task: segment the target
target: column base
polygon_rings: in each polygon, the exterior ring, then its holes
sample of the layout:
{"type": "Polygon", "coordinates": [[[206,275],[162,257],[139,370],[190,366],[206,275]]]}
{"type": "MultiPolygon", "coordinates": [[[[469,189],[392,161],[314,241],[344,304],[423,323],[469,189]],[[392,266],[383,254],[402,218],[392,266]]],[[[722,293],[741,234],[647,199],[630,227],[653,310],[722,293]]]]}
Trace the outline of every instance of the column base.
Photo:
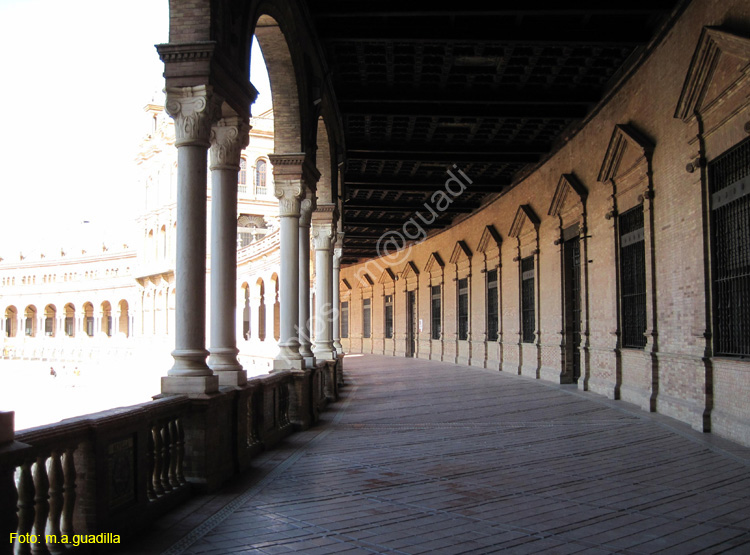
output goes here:
{"type": "Polygon", "coordinates": [[[167,376],[161,378],[161,392],[164,394],[179,394],[196,395],[217,393],[219,388],[219,377],[214,375],[209,376],[167,376]]]}
{"type": "Polygon", "coordinates": [[[278,358],[273,361],[273,372],[279,371],[290,370],[294,371],[295,370],[299,371],[304,370],[305,366],[305,362],[303,358],[298,359],[278,358]]]}
{"type": "Polygon", "coordinates": [[[315,357],[318,362],[323,361],[336,361],[338,358],[338,354],[334,349],[327,349],[315,350],[314,353],[315,357]]]}
{"type": "Polygon", "coordinates": [[[201,349],[199,350],[185,349],[183,350],[174,350],[171,354],[175,361],[173,366],[168,372],[168,376],[173,377],[198,377],[213,376],[212,372],[206,363],[206,359],[209,355],[208,351],[201,349]]]}
{"type": "Polygon", "coordinates": [[[215,374],[219,379],[219,386],[234,386],[241,387],[247,385],[247,371],[243,369],[244,370],[220,370],[215,372],[215,374]]]}
{"type": "Polygon", "coordinates": [[[315,357],[311,349],[311,345],[303,343],[301,343],[299,349],[299,355],[303,358],[304,362],[306,368],[311,368],[315,366],[315,357]]]}

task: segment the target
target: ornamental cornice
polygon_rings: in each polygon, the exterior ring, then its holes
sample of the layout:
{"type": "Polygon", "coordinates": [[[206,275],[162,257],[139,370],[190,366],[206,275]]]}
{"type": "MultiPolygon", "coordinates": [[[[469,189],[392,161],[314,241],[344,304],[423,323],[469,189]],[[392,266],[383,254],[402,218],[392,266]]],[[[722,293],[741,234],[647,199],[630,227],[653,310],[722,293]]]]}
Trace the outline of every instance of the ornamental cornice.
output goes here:
{"type": "Polygon", "coordinates": [[[315,191],[317,182],[320,178],[320,173],[308,156],[304,153],[288,153],[284,154],[269,154],[269,159],[273,166],[273,171],[274,179],[289,179],[294,178],[302,180],[310,190],[315,191]]]}
{"type": "Polygon", "coordinates": [[[157,51],[162,62],[166,64],[170,63],[193,62],[203,60],[210,60],[214,53],[216,44],[216,41],[198,41],[200,42],[182,43],[171,44],[173,43],[161,44],[156,46],[157,51]]]}
{"type": "Polygon", "coordinates": [[[205,85],[201,85],[193,87],[167,87],[166,92],[165,110],[173,118],[175,125],[176,146],[210,146],[211,127],[220,117],[220,107],[222,103],[222,99],[213,93],[212,87],[205,85]]]}
{"type": "Polygon", "coordinates": [[[210,155],[210,170],[220,170],[224,169],[239,172],[241,153],[244,148],[248,146],[250,127],[246,119],[236,116],[220,119],[212,128],[210,138],[211,142],[210,155]]]}

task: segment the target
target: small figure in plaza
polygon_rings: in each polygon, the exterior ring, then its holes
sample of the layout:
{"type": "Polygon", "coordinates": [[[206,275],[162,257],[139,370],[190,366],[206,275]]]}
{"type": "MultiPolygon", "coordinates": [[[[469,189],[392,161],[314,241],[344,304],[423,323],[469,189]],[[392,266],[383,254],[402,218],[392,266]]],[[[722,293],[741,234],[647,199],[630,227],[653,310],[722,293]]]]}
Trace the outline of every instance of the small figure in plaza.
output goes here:
{"type": "Polygon", "coordinates": [[[50,369],[50,375],[53,377],[57,377],[57,373],[54,368],[54,367],[51,366],[50,369]]]}

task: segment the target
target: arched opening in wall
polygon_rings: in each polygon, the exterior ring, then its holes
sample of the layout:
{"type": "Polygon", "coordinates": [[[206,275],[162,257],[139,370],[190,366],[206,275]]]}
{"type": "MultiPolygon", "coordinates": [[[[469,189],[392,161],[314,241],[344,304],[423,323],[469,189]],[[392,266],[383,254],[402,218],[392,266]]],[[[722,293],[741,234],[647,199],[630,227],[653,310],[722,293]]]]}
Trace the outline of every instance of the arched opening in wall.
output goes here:
{"type": "Polygon", "coordinates": [[[57,311],[55,305],[51,304],[45,307],[44,312],[45,317],[44,324],[44,332],[45,336],[50,337],[55,337],[56,331],[56,323],[57,311]]]}
{"type": "Polygon", "coordinates": [[[84,319],[84,329],[87,336],[93,337],[95,332],[95,327],[94,308],[92,303],[87,302],[83,305],[84,319]]]}
{"type": "Polygon", "coordinates": [[[160,233],[161,256],[164,260],[168,258],[168,244],[166,224],[161,226],[160,233]]]}
{"type": "Polygon", "coordinates": [[[265,196],[267,193],[266,185],[267,169],[267,163],[265,159],[261,158],[256,161],[255,172],[255,196],[265,196]]]}
{"type": "Polygon", "coordinates": [[[168,309],[166,335],[170,334],[175,328],[175,309],[176,289],[173,287],[168,293],[168,298],[167,303],[168,309]]]}
{"type": "Polygon", "coordinates": [[[34,305],[30,305],[26,307],[24,317],[25,317],[24,324],[24,332],[25,336],[30,337],[35,337],[37,332],[37,310],[34,305]]]}
{"type": "Polygon", "coordinates": [[[154,316],[155,320],[155,335],[164,335],[166,332],[166,299],[163,291],[161,289],[155,296],[154,316]]]}
{"type": "Polygon", "coordinates": [[[250,327],[251,319],[250,292],[249,286],[246,282],[241,285],[243,302],[242,319],[242,335],[243,339],[248,340],[250,339],[251,331],[251,325],[250,327]]]}
{"type": "Polygon", "coordinates": [[[263,279],[258,279],[257,283],[258,291],[258,339],[261,341],[265,341],[266,335],[266,325],[265,286],[263,279]]]}
{"type": "Polygon", "coordinates": [[[129,312],[129,306],[127,300],[121,300],[118,306],[119,310],[118,327],[118,333],[122,334],[126,337],[130,337],[129,312]]]}
{"type": "Polygon", "coordinates": [[[154,229],[150,229],[147,234],[146,245],[144,251],[147,255],[147,259],[152,258],[148,255],[153,252],[154,244],[154,229]]]}
{"type": "Polygon", "coordinates": [[[76,327],[75,316],[76,318],[75,307],[72,303],[69,303],[64,306],[64,330],[65,336],[70,337],[75,337],[76,327]]]}
{"type": "MultiPolygon", "coordinates": [[[[277,21],[269,15],[261,15],[257,20],[251,56],[251,81],[260,93],[253,107],[253,113],[259,115],[273,107],[274,153],[301,153],[302,135],[300,120],[300,108],[296,76],[288,43],[277,21]]],[[[259,169],[258,161],[256,162],[256,188],[259,169]]]]}
{"type": "Polygon", "coordinates": [[[101,305],[101,330],[106,336],[111,337],[112,333],[112,312],[111,305],[108,301],[104,301],[101,305]]]}
{"type": "Polygon", "coordinates": [[[17,318],[18,314],[17,310],[15,306],[8,306],[5,311],[5,333],[7,337],[15,337],[17,330],[17,318]]]}
{"type": "Polygon", "coordinates": [[[278,275],[274,273],[271,278],[274,285],[274,293],[273,316],[273,336],[276,341],[279,341],[280,335],[280,309],[279,286],[279,280],[278,275]]]}

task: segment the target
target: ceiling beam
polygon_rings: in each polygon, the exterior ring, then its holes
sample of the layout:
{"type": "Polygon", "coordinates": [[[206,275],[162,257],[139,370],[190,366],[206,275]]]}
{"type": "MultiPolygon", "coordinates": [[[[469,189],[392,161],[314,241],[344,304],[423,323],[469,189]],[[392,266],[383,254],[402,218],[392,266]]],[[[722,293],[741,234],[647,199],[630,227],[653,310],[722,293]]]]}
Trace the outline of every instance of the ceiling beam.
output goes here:
{"type": "Polygon", "coordinates": [[[359,25],[343,25],[339,22],[319,25],[318,33],[323,42],[436,42],[441,44],[458,42],[465,43],[485,43],[497,45],[508,44],[576,44],[630,46],[645,44],[651,37],[650,31],[644,27],[635,27],[627,25],[595,26],[545,25],[535,21],[512,25],[499,26],[495,20],[485,19],[484,25],[468,24],[455,24],[415,25],[411,22],[395,25],[375,26],[370,23],[359,25]]]}
{"type": "Polygon", "coordinates": [[[521,143],[490,145],[482,144],[469,144],[453,141],[447,144],[415,144],[397,145],[386,143],[371,144],[360,142],[354,142],[348,143],[347,153],[350,158],[358,158],[362,156],[373,155],[389,157],[393,155],[401,155],[405,154],[428,157],[432,155],[453,155],[464,156],[487,155],[491,156],[498,155],[516,155],[521,154],[540,155],[548,153],[551,149],[551,145],[546,143],[537,143],[525,144],[521,143]]]}
{"type": "Polygon", "coordinates": [[[315,0],[312,4],[312,10],[317,17],[336,18],[356,16],[379,17],[435,17],[484,16],[555,15],[621,15],[662,13],[670,11],[674,6],[674,0],[609,0],[605,2],[598,0],[581,0],[564,4],[557,0],[504,0],[489,8],[487,3],[472,4],[465,2],[457,4],[452,9],[436,8],[433,0],[380,0],[376,3],[372,2],[359,3],[348,0],[315,0]]]}
{"type": "MultiPolygon", "coordinates": [[[[342,115],[432,117],[459,118],[549,118],[570,120],[583,118],[588,112],[587,105],[570,103],[556,104],[550,103],[540,104],[532,102],[520,103],[503,103],[487,104],[479,102],[449,103],[443,103],[435,102],[423,103],[413,101],[401,102],[356,102],[347,101],[338,103],[342,115]]],[[[467,93],[467,98],[471,99],[471,94],[467,93]]]]}
{"type": "Polygon", "coordinates": [[[542,155],[535,153],[507,153],[503,152],[489,153],[474,153],[470,152],[456,153],[426,152],[402,152],[394,151],[364,152],[360,151],[356,155],[348,152],[346,157],[350,160],[374,160],[408,161],[438,163],[445,163],[447,169],[451,164],[484,163],[503,164],[507,163],[524,164],[537,163],[542,155]]]}
{"type": "MultiPolygon", "coordinates": [[[[344,233],[347,234],[347,228],[369,228],[374,229],[397,230],[403,228],[404,225],[408,224],[412,225],[409,220],[396,220],[392,221],[386,220],[348,220],[345,216],[344,223],[344,233]]],[[[422,225],[423,228],[432,229],[444,228],[448,226],[450,222],[441,222],[437,221],[429,225],[422,225]]]]}
{"type": "MultiPolygon", "coordinates": [[[[402,192],[429,193],[445,189],[447,178],[443,180],[427,180],[416,178],[379,178],[345,175],[344,180],[345,186],[350,189],[371,189],[381,191],[393,190],[402,192]]],[[[466,192],[485,194],[498,193],[511,184],[510,180],[506,181],[488,182],[475,182],[466,185],[466,192]]]]}
{"type": "Polygon", "coordinates": [[[443,90],[435,88],[384,87],[380,88],[368,87],[351,87],[337,88],[336,92],[339,102],[347,104],[362,103],[374,105],[387,103],[406,104],[442,104],[471,105],[479,102],[485,105],[504,105],[513,106],[517,105],[540,104],[556,106],[586,106],[597,103],[601,98],[601,91],[597,88],[588,87],[569,90],[534,88],[525,88],[521,90],[514,88],[467,89],[461,88],[443,90]]]}
{"type": "MultiPolygon", "coordinates": [[[[368,201],[358,201],[350,200],[345,202],[344,206],[344,210],[374,211],[412,213],[419,211],[429,213],[429,209],[425,206],[431,206],[430,202],[419,203],[395,201],[396,202],[368,201]]],[[[455,213],[469,213],[479,208],[479,204],[475,203],[457,205],[455,202],[440,212],[455,213]]]]}

